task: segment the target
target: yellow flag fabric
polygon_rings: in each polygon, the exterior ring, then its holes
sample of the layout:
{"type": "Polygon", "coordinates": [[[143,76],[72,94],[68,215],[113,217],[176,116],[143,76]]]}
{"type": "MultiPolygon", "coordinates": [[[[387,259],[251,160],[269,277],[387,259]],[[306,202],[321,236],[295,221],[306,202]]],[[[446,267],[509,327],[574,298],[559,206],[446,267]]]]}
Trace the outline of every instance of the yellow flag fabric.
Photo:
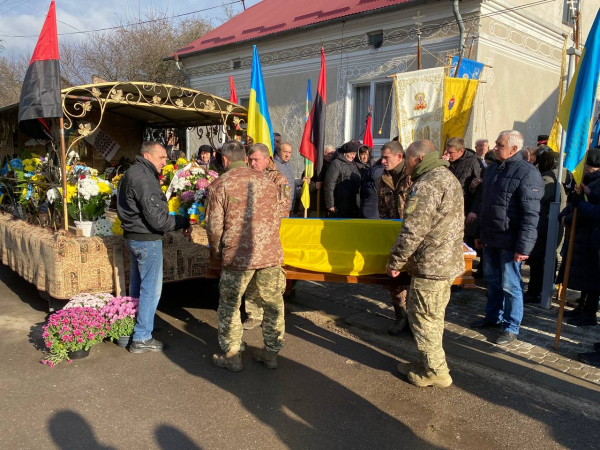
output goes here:
{"type": "Polygon", "coordinates": [[[558,118],[558,113],[560,110],[564,95],[564,80],[566,71],[567,61],[567,53],[566,55],[568,36],[565,34],[564,39],[563,50],[562,55],[561,72],[559,80],[559,87],[557,109],[557,116],[554,121],[548,140],[547,145],[549,147],[556,152],[560,152],[559,137],[560,122],[558,118]]]}
{"type": "Polygon", "coordinates": [[[301,201],[302,204],[306,211],[307,210],[308,210],[310,206],[310,202],[309,185],[307,182],[304,182],[302,186],[301,201]]]}
{"type": "Polygon", "coordinates": [[[446,142],[453,137],[464,137],[469,121],[479,81],[465,78],[460,78],[444,77],[444,93],[443,112],[442,135],[442,141],[440,147],[440,151],[444,151],[446,142]]]}
{"type": "Polygon", "coordinates": [[[583,60],[583,56],[585,52],[585,49],[582,50],[582,55],[579,59],[579,61],[570,83],[568,87],[567,92],[563,100],[559,111],[557,116],[562,126],[566,130],[568,130],[568,126],[569,120],[570,115],[573,104],[573,100],[578,77],[581,64],[583,60]]]}
{"type": "Polygon", "coordinates": [[[396,240],[402,225],[402,221],[390,220],[348,219],[281,219],[280,235],[284,254],[284,263],[293,267],[318,272],[345,275],[365,275],[386,273],[386,267],[391,249],[396,240]]]}

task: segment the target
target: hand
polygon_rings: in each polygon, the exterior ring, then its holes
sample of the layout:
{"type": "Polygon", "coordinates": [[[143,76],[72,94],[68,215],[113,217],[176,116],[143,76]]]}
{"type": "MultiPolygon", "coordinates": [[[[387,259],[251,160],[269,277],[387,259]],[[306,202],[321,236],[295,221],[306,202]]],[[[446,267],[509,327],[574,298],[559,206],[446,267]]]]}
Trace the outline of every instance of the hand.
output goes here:
{"type": "Polygon", "coordinates": [[[305,177],[302,178],[303,183],[305,183],[310,184],[311,180],[309,179],[311,178],[305,177]]]}
{"type": "Polygon", "coordinates": [[[514,261],[518,263],[524,261],[528,259],[530,257],[527,255],[525,255],[515,252],[514,259],[514,261]]]}
{"type": "Polygon", "coordinates": [[[442,159],[446,161],[449,161],[449,156],[447,154],[443,154],[441,158],[442,159]]]}
{"type": "Polygon", "coordinates": [[[574,206],[573,207],[577,208],[580,202],[585,201],[584,196],[583,194],[576,192],[574,192],[571,196],[569,203],[570,203],[574,206]]]}
{"type": "Polygon", "coordinates": [[[193,228],[189,227],[185,229],[184,228],[182,232],[184,237],[186,238],[191,237],[192,233],[192,229],[193,228]]]}
{"type": "Polygon", "coordinates": [[[478,185],[481,184],[482,180],[481,178],[474,178],[471,182],[469,187],[471,191],[475,190],[478,185]]]}
{"type": "Polygon", "coordinates": [[[316,182],[316,189],[318,190],[322,189],[323,183],[324,182],[316,182]]]}
{"type": "Polygon", "coordinates": [[[591,191],[588,186],[584,185],[583,182],[580,185],[582,189],[586,196],[589,196],[591,191]]]}
{"type": "Polygon", "coordinates": [[[332,208],[328,208],[329,211],[333,213],[334,213],[336,212],[336,208],[334,207],[330,207],[332,208]]]}
{"type": "Polygon", "coordinates": [[[465,222],[467,224],[469,224],[474,223],[477,219],[477,214],[473,212],[470,212],[467,216],[465,222]]]}
{"type": "Polygon", "coordinates": [[[483,244],[480,238],[475,238],[474,243],[476,249],[483,249],[483,244]]]}
{"type": "Polygon", "coordinates": [[[387,275],[393,278],[395,278],[399,276],[400,272],[394,269],[393,270],[389,264],[387,264],[386,269],[387,275]]]}

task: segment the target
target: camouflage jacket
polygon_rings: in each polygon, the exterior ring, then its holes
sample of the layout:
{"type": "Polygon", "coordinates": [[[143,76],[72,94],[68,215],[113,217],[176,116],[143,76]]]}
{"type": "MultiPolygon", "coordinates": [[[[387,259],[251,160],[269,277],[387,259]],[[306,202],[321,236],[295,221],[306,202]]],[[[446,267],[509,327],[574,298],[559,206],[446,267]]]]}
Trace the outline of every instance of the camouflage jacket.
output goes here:
{"type": "Polygon", "coordinates": [[[225,173],[211,184],[208,201],[206,229],[211,252],[216,257],[221,259],[223,268],[242,271],[265,268],[281,265],[283,261],[283,252],[279,236],[280,220],[280,210],[272,206],[277,203],[277,189],[264,173],[254,171],[239,162],[233,162],[225,173]]]}
{"type": "Polygon", "coordinates": [[[402,172],[396,186],[394,186],[392,172],[385,170],[380,180],[377,193],[379,214],[382,219],[402,219],[404,214],[404,210],[410,186],[412,185],[411,178],[406,173],[403,161],[402,164],[402,172]]]}
{"type": "MultiPolygon", "coordinates": [[[[413,179],[413,185],[409,192],[408,199],[404,213],[404,223],[392,250],[389,261],[390,267],[399,271],[405,267],[412,276],[434,279],[452,279],[464,273],[465,268],[462,244],[464,227],[464,208],[462,187],[454,175],[444,166],[439,165],[413,179]]],[[[437,154],[431,154],[438,158],[437,154]]]]}
{"type": "Polygon", "coordinates": [[[288,218],[291,207],[291,189],[287,179],[279,170],[276,164],[272,161],[271,161],[265,171],[266,176],[274,183],[277,189],[278,199],[277,203],[281,218],[288,218]]]}

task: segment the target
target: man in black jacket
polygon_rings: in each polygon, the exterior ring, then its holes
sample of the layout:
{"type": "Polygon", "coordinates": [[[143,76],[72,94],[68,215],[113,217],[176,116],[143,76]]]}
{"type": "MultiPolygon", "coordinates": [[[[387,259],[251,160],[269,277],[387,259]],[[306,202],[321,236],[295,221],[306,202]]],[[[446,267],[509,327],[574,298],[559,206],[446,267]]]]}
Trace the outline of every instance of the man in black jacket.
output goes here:
{"type": "Polygon", "coordinates": [[[523,137],[517,130],[502,131],[497,139],[495,148],[496,162],[487,167],[482,185],[482,198],[479,210],[475,244],[477,248],[483,248],[484,277],[487,283],[487,304],[485,308],[485,317],[471,324],[472,328],[483,328],[503,325],[503,333],[496,341],[497,345],[507,344],[517,339],[523,314],[523,295],[521,281],[521,263],[528,258],[534,247],[536,241],[541,199],[544,192],[544,184],[538,170],[528,162],[524,160],[520,150],[523,146],[523,137]]]}
{"type": "Polygon", "coordinates": [[[469,245],[473,246],[475,222],[477,218],[476,211],[473,210],[475,193],[470,190],[470,186],[473,180],[480,178],[481,174],[481,164],[477,155],[473,150],[465,148],[464,138],[454,137],[447,142],[445,152],[442,158],[449,161],[450,165],[449,169],[456,177],[461,185],[463,192],[465,215],[465,230],[464,241],[469,245]]]}
{"type": "Polygon", "coordinates": [[[120,182],[118,190],[117,212],[124,231],[125,244],[129,250],[131,262],[129,296],[139,298],[139,304],[132,342],[129,348],[130,353],[139,353],[153,351],[162,351],[164,347],[162,343],[152,338],[155,312],[161,295],[163,272],[162,237],[165,232],[184,229],[184,236],[191,236],[189,219],[179,216],[169,215],[167,199],[160,186],[159,175],[166,163],[167,155],[165,148],[157,142],[147,141],[141,145],[140,156],[136,156],[135,162],[127,171],[120,182]]]}

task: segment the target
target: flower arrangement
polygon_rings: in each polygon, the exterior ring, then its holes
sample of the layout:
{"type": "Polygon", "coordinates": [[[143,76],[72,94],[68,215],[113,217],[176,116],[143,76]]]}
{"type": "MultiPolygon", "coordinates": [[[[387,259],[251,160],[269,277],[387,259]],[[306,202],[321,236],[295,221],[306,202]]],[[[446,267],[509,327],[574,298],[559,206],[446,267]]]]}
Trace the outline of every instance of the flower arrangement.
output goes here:
{"type": "Polygon", "coordinates": [[[95,294],[85,293],[81,293],[76,295],[70,299],[70,301],[65,305],[63,309],[69,309],[77,307],[82,307],[93,308],[97,310],[101,310],[106,304],[114,298],[112,294],[108,293],[101,293],[95,294]]]}
{"type": "Polygon", "coordinates": [[[169,191],[172,196],[169,200],[169,213],[172,215],[178,215],[189,217],[192,223],[204,224],[205,204],[210,184],[219,176],[217,172],[210,170],[206,171],[202,168],[193,164],[187,164],[184,168],[177,170],[182,159],[181,157],[177,164],[163,167],[163,175],[165,179],[170,181],[169,191]]]}
{"type": "Polygon", "coordinates": [[[124,231],[122,227],[121,220],[117,217],[116,217],[113,223],[111,228],[113,235],[117,236],[119,235],[123,235],[124,231]]]}
{"type": "Polygon", "coordinates": [[[102,215],[94,224],[94,232],[95,236],[113,236],[113,224],[110,219],[109,219],[102,215]]]}
{"type": "Polygon", "coordinates": [[[112,340],[118,339],[123,336],[131,336],[133,333],[134,327],[136,320],[135,318],[138,310],[139,299],[130,297],[116,297],[111,300],[102,308],[101,312],[106,319],[110,327],[110,331],[108,333],[108,337],[112,340]]]}
{"type": "Polygon", "coordinates": [[[83,165],[83,169],[76,169],[78,172],[83,171],[74,181],[70,181],[67,186],[67,211],[70,217],[75,220],[84,221],[95,221],[104,215],[106,209],[110,202],[110,198],[113,194],[113,189],[111,183],[92,175],[93,171],[83,165]]]}
{"type": "Polygon", "coordinates": [[[60,362],[69,359],[69,353],[81,350],[88,350],[92,346],[102,341],[111,329],[103,315],[96,309],[88,307],[75,307],[67,309],[63,309],[49,316],[48,323],[43,328],[43,338],[49,354],[42,362],[52,367],[60,362]]]}

